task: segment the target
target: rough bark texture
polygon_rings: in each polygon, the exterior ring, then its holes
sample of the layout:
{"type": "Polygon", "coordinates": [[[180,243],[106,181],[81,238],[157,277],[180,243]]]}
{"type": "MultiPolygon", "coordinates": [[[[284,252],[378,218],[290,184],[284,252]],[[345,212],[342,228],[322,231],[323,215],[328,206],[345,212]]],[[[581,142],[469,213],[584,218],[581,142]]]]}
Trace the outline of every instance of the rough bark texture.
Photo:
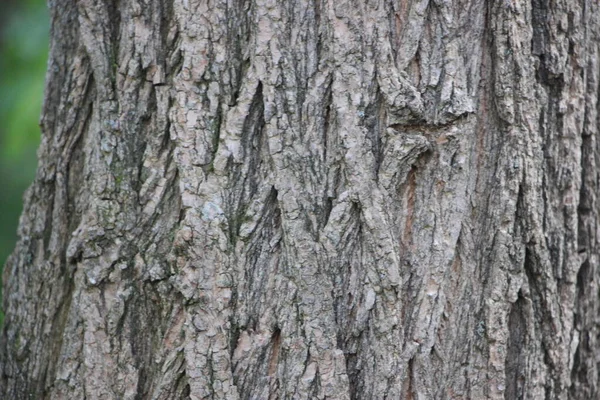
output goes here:
{"type": "Polygon", "coordinates": [[[599,176],[600,9],[596,0],[394,0],[278,0],[51,0],[52,36],[37,179],[28,192],[19,230],[20,240],[5,268],[0,398],[12,399],[599,399],[599,176]]]}

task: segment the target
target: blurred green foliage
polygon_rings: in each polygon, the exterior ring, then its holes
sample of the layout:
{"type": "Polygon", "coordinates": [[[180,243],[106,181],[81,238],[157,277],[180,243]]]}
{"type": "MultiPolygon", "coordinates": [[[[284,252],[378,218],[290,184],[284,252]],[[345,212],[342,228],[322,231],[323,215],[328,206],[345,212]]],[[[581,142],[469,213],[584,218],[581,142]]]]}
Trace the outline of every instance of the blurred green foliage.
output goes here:
{"type": "Polygon", "coordinates": [[[46,3],[42,0],[21,0],[2,4],[0,14],[0,268],[15,245],[18,219],[22,209],[22,194],[31,183],[35,175],[36,163],[36,152],[40,139],[39,121],[43,92],[48,50],[49,18],[46,3]]]}

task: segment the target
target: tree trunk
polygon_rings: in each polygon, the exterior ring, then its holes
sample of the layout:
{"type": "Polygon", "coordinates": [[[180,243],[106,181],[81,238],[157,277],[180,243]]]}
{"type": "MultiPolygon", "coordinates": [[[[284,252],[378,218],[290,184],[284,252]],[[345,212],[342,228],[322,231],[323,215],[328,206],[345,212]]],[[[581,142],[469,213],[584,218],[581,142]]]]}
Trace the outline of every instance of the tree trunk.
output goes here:
{"type": "Polygon", "coordinates": [[[51,0],[52,33],[37,178],[26,194],[17,247],[5,267],[0,398],[9,399],[590,399],[599,398],[599,189],[600,6],[593,0],[334,1],[216,0],[51,0]]]}

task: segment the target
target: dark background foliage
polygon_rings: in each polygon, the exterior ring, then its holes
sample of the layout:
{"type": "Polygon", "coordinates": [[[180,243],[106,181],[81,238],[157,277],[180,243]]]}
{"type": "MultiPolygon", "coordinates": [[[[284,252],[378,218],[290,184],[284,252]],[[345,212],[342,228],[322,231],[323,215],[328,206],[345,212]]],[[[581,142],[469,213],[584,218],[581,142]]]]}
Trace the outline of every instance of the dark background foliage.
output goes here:
{"type": "Polygon", "coordinates": [[[39,143],[40,132],[38,124],[42,100],[48,48],[48,37],[49,27],[47,6],[44,0],[19,0],[0,3],[0,232],[0,269],[15,245],[18,219],[22,209],[22,194],[34,179],[36,164],[36,150],[39,143]]]}

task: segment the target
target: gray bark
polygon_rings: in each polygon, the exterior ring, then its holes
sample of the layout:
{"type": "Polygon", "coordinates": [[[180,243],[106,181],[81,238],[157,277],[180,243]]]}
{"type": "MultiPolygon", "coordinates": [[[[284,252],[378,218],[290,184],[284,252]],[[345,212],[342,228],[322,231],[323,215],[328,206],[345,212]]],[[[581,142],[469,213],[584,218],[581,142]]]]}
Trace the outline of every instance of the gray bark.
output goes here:
{"type": "Polygon", "coordinates": [[[0,398],[15,399],[599,399],[599,310],[598,100],[600,89],[600,7],[595,0],[493,0],[238,1],[164,0],[51,0],[52,33],[37,179],[26,194],[17,247],[5,267],[3,301],[6,316],[0,348],[0,398]]]}

